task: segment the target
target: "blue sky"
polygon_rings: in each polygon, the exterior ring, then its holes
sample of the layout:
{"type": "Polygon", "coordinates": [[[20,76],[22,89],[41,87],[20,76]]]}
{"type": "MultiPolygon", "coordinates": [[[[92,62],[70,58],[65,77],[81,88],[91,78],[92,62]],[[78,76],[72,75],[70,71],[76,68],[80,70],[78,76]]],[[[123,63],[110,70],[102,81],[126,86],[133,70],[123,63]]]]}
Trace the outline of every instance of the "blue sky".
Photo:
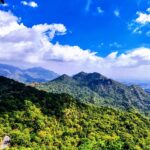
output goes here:
{"type": "MultiPolygon", "coordinates": [[[[119,50],[121,52],[134,48],[141,46],[145,46],[150,47],[149,41],[150,37],[145,34],[146,33],[140,34],[135,34],[129,29],[129,25],[137,16],[136,11],[145,11],[150,5],[148,0],[122,0],[124,1],[116,0],[68,0],[62,1],[64,0],[58,0],[53,1],[51,0],[47,1],[35,0],[38,5],[38,8],[25,7],[21,4],[19,0],[17,1],[7,0],[10,6],[10,7],[4,9],[10,10],[16,15],[22,18],[23,23],[28,26],[33,26],[34,24],[47,23],[49,24],[54,23],[61,23],[65,25],[69,32],[64,36],[57,37],[52,41],[54,42],[58,41],[63,44],[78,45],[84,49],[90,49],[97,52],[102,55],[106,55],[113,51],[119,50]],[[115,10],[119,12],[119,17],[114,14],[115,10]],[[99,7],[103,12],[97,12],[99,7]],[[14,10],[12,7],[14,4],[14,10]]],[[[146,30],[149,26],[141,30],[146,30]]]]}
{"type": "MultiPolygon", "coordinates": [[[[115,60],[115,65],[110,67],[114,67],[119,73],[124,69],[137,69],[138,68],[137,64],[142,64],[147,67],[149,67],[149,59],[144,60],[140,53],[145,52],[149,54],[150,46],[150,1],[148,0],[83,0],[54,0],[56,1],[48,0],[23,1],[15,0],[6,0],[5,6],[1,5],[0,10],[4,12],[11,12],[12,15],[20,19],[17,24],[23,24],[27,28],[31,28],[35,25],[44,24],[62,24],[67,29],[62,33],[57,33],[54,37],[50,39],[50,43],[56,46],[57,44],[63,46],[69,45],[70,47],[77,46],[84,51],[88,50],[91,55],[93,55],[99,59],[105,59],[107,62],[109,57],[114,62],[115,60]],[[124,59],[124,55],[126,55],[126,62],[121,63],[124,65],[118,65],[120,59],[124,59]],[[127,62],[129,58],[128,57],[132,58],[131,62],[127,62]],[[131,64],[136,61],[136,66],[131,64]],[[134,57],[137,60],[133,60],[134,57]]],[[[60,62],[66,62],[66,60],[62,60],[59,55],[59,59],[53,58],[51,59],[51,64],[53,64],[52,60],[54,60],[58,62],[59,65],[54,64],[51,68],[59,73],[59,69],[60,69],[62,73],[66,72],[70,73],[74,73],[81,70],[90,71],[97,71],[97,66],[90,66],[96,69],[92,69],[86,68],[80,66],[76,66],[77,69],[70,71],[72,63],[68,64],[70,60],[64,65],[69,66],[68,69],[61,69],[59,68],[60,62]]],[[[103,71],[101,72],[109,76],[113,72],[108,70],[103,71]]],[[[122,76],[118,73],[113,76],[122,76]]],[[[44,31],[44,35],[50,31],[44,31]]],[[[6,60],[3,62],[11,63],[6,60]]],[[[18,65],[16,60],[16,64],[18,65]]],[[[133,78],[135,77],[131,75],[133,78]]]]}

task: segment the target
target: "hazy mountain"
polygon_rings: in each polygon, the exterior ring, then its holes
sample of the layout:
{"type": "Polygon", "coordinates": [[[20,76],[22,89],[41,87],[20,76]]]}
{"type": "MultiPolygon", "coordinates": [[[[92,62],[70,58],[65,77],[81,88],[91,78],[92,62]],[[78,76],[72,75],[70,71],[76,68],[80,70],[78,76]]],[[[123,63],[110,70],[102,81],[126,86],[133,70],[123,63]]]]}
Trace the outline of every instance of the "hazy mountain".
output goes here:
{"type": "Polygon", "coordinates": [[[13,66],[4,64],[0,64],[0,76],[2,76],[17,80],[18,81],[27,83],[34,82],[44,82],[49,81],[59,76],[58,75],[58,74],[52,71],[50,71],[40,67],[32,68],[24,70],[13,66]]]}
{"type": "Polygon", "coordinates": [[[135,80],[133,81],[130,80],[126,81],[119,81],[127,85],[133,85],[133,84],[138,86],[145,90],[145,91],[150,92],[150,81],[146,81],[142,80],[144,81],[135,80]]]}
{"type": "MultiPolygon", "coordinates": [[[[142,116],[138,113],[132,112],[128,112],[105,107],[98,107],[91,105],[84,104],[76,100],[67,94],[57,94],[47,93],[43,91],[39,91],[34,88],[25,85],[4,77],[0,77],[0,142],[5,135],[10,137],[11,141],[10,145],[10,149],[20,150],[21,149],[61,149],[98,150],[126,150],[139,149],[148,150],[150,145],[150,121],[142,116]]],[[[66,80],[69,77],[63,76],[66,80]]]]}
{"type": "Polygon", "coordinates": [[[130,109],[131,108],[136,109],[149,113],[150,111],[150,94],[146,92],[141,88],[137,86],[133,85],[134,86],[128,86],[108,78],[98,73],[86,73],[82,72],[78,74],[77,74],[72,77],[64,76],[66,77],[62,76],[54,80],[44,84],[38,85],[37,88],[47,91],[57,93],[67,93],[71,95],[80,100],[93,103],[95,104],[104,105],[120,108],[130,109]]]}

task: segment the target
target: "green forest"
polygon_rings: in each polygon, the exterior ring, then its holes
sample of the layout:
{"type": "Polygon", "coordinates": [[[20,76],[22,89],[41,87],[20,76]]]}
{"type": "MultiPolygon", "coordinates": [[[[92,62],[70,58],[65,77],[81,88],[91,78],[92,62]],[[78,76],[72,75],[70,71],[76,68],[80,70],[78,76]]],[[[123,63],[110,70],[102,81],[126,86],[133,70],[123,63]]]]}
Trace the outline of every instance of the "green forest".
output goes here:
{"type": "Polygon", "coordinates": [[[10,147],[9,149],[14,150],[60,150],[122,150],[150,150],[150,119],[146,117],[135,111],[126,111],[100,106],[98,107],[94,105],[90,104],[86,104],[75,99],[67,94],[57,94],[47,93],[36,89],[6,78],[0,76],[0,142],[5,135],[10,136],[11,140],[10,147]]]}
{"type": "Polygon", "coordinates": [[[76,99],[79,99],[81,102],[95,104],[93,105],[100,106],[106,106],[119,109],[125,110],[134,109],[147,116],[150,116],[150,94],[146,92],[141,88],[135,85],[128,86],[108,78],[98,73],[89,73],[81,72],[71,77],[67,75],[63,75],[53,80],[46,83],[40,84],[35,85],[36,88],[48,92],[56,93],[60,94],[62,93],[66,93],[72,96],[76,99]]]}

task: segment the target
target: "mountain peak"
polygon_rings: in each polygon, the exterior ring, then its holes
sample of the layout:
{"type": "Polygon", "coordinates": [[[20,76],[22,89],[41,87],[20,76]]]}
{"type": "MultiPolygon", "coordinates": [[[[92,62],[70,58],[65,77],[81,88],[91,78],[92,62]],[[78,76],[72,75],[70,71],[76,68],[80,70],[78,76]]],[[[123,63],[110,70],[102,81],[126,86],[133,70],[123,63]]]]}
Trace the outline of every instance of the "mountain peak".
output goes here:
{"type": "Polygon", "coordinates": [[[97,78],[100,79],[106,79],[108,78],[99,73],[95,72],[88,74],[88,77],[91,77],[97,79],[97,78]]]}
{"type": "Polygon", "coordinates": [[[72,80],[72,78],[66,74],[64,74],[53,80],[54,81],[60,81],[65,80],[63,81],[72,80]]]}
{"type": "Polygon", "coordinates": [[[35,67],[27,69],[24,70],[13,66],[4,64],[0,64],[0,76],[4,76],[15,80],[18,81],[26,83],[39,82],[46,82],[54,79],[59,76],[58,74],[52,71],[45,69],[41,67],[35,67]]]}
{"type": "Polygon", "coordinates": [[[83,78],[85,80],[98,79],[106,79],[108,78],[104,76],[99,73],[96,72],[90,73],[81,72],[73,76],[74,79],[80,81],[81,80],[82,82],[83,78]]]}
{"type": "Polygon", "coordinates": [[[66,74],[62,74],[64,75],[60,76],[60,78],[66,79],[70,78],[68,79],[72,78],[66,74]]]}
{"type": "Polygon", "coordinates": [[[89,74],[83,71],[82,71],[77,74],[75,75],[85,75],[89,74]]]}
{"type": "Polygon", "coordinates": [[[48,82],[44,88],[45,89],[51,92],[55,91],[57,93],[67,93],[71,95],[75,98],[81,100],[82,96],[82,100],[88,102],[99,105],[104,105],[113,106],[124,109],[135,108],[143,112],[145,112],[149,111],[149,103],[150,95],[140,88],[140,87],[136,86],[132,86],[130,87],[111,79],[104,76],[99,73],[94,72],[90,73],[81,72],[71,77],[65,74],[54,80],[52,82],[48,82]]]}

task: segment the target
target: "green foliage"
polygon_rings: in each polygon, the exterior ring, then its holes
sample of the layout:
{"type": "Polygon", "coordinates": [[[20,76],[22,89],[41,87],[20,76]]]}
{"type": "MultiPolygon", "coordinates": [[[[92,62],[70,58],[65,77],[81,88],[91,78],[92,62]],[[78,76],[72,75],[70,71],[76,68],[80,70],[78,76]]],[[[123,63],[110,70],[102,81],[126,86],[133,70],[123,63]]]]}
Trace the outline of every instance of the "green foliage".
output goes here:
{"type": "Polygon", "coordinates": [[[66,93],[81,101],[82,102],[86,103],[90,103],[101,106],[106,106],[113,107],[121,109],[139,111],[142,113],[146,114],[147,116],[150,115],[150,94],[149,94],[139,87],[137,86],[127,86],[111,79],[109,79],[97,73],[91,73],[89,74],[82,72],[72,77],[70,77],[66,75],[64,75],[54,80],[44,84],[40,84],[35,87],[37,88],[48,92],[57,93],[66,93]]]}
{"type": "Polygon", "coordinates": [[[102,105],[102,103],[104,100],[105,99],[101,97],[96,93],[88,88],[89,87],[83,86],[79,86],[81,85],[70,77],[66,75],[64,75],[60,77],[55,80],[52,81],[47,83],[41,84],[37,84],[36,87],[38,89],[46,91],[46,92],[57,93],[57,94],[66,93],[73,96],[75,99],[79,99],[81,102],[88,103],[92,103],[98,105],[102,105]]]}
{"type": "Polygon", "coordinates": [[[52,94],[37,90],[14,81],[4,78],[0,78],[0,139],[6,135],[11,136],[11,142],[10,149],[15,150],[32,150],[30,149],[55,150],[59,149],[68,150],[136,150],[149,150],[150,146],[150,122],[149,118],[146,118],[137,113],[121,111],[110,108],[104,107],[97,107],[93,105],[80,103],[80,102],[75,100],[70,96],[66,94],[52,94]]]}

